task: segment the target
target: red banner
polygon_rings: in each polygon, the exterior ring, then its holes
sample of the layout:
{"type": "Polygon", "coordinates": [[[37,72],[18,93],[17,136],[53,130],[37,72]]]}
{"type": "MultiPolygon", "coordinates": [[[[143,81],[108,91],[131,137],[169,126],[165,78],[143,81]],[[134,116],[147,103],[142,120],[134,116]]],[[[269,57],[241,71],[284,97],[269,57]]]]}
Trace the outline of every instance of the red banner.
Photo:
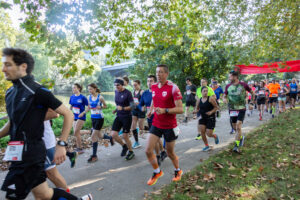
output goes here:
{"type": "Polygon", "coordinates": [[[258,66],[253,64],[247,65],[249,66],[243,65],[235,65],[238,67],[241,74],[257,74],[270,73],[289,72],[296,72],[300,71],[300,60],[293,60],[295,61],[277,62],[271,63],[267,63],[261,66],[258,66]]]}

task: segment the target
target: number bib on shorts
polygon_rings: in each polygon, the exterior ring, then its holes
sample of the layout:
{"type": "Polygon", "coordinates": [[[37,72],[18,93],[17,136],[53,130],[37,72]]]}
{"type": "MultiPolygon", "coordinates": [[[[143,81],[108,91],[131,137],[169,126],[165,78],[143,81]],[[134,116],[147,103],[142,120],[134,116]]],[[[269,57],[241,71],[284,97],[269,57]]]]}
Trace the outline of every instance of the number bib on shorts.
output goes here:
{"type": "Polygon", "coordinates": [[[73,107],[72,110],[74,114],[80,114],[80,108],[76,107],[73,107]]]}
{"type": "Polygon", "coordinates": [[[259,90],[259,95],[264,95],[265,93],[262,89],[260,92],[259,90]]]}
{"type": "Polygon", "coordinates": [[[22,156],[23,152],[24,142],[22,141],[12,141],[10,142],[9,142],[5,152],[5,155],[3,159],[5,161],[22,161],[22,156]]]}
{"type": "Polygon", "coordinates": [[[278,94],[272,94],[272,97],[278,97],[278,94]]]}
{"type": "Polygon", "coordinates": [[[190,95],[191,93],[191,91],[189,89],[187,92],[187,95],[190,95]]]}
{"type": "Polygon", "coordinates": [[[180,132],[181,132],[178,126],[173,129],[175,136],[179,136],[180,132]]]}
{"type": "Polygon", "coordinates": [[[237,117],[239,113],[239,111],[230,111],[230,117],[237,117]]]}

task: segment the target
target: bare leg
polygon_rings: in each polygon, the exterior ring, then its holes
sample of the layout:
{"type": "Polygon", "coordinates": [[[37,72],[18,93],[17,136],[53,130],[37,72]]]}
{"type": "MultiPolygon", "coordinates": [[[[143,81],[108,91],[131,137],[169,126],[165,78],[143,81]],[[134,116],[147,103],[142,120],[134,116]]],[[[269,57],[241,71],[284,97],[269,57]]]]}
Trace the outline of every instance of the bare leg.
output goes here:
{"type": "Polygon", "coordinates": [[[166,142],[166,148],[168,156],[171,160],[175,168],[175,169],[179,169],[179,161],[178,157],[175,153],[174,148],[175,150],[174,146],[175,148],[175,141],[171,141],[173,142],[166,142]]]}
{"type": "Polygon", "coordinates": [[[129,133],[123,133],[123,137],[126,143],[129,150],[130,151],[132,151],[132,145],[129,137],[129,133]]]}
{"type": "Polygon", "coordinates": [[[124,145],[124,143],[120,137],[118,133],[119,132],[113,131],[112,130],[111,134],[114,140],[122,146],[124,145]]]}
{"type": "Polygon", "coordinates": [[[75,132],[76,142],[77,148],[82,148],[82,144],[80,131],[82,128],[84,124],[84,121],[83,120],[79,120],[79,118],[76,122],[75,129],[74,134],[75,132]]]}
{"type": "Polygon", "coordinates": [[[156,145],[160,139],[159,137],[153,134],[149,134],[148,136],[146,150],[145,152],[148,160],[151,165],[152,165],[153,169],[157,169],[159,168],[156,156],[155,155],[153,152],[156,145]]]}
{"type": "Polygon", "coordinates": [[[67,184],[65,180],[59,172],[56,167],[55,167],[51,169],[46,171],[47,176],[50,180],[57,188],[61,188],[65,190],[67,190],[68,189],[67,184]]]}

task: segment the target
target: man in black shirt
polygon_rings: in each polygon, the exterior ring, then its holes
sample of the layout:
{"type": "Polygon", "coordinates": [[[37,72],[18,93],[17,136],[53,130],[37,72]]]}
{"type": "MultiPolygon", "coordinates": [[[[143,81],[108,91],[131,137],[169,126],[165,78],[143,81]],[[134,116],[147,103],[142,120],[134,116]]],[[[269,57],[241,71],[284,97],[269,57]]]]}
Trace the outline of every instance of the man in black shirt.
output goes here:
{"type": "MultiPolygon", "coordinates": [[[[186,99],[185,115],[185,119],[184,122],[187,122],[188,120],[188,115],[189,109],[192,105],[193,108],[193,111],[195,111],[196,99],[195,97],[196,93],[196,89],[197,89],[195,85],[193,85],[190,78],[186,78],[186,93],[185,91],[186,99]]],[[[194,118],[195,120],[196,116],[194,113],[194,118]]]]}
{"type": "MultiPolygon", "coordinates": [[[[46,174],[44,170],[44,165],[46,157],[46,150],[45,145],[42,139],[44,130],[44,119],[49,108],[65,117],[61,135],[56,147],[56,151],[54,160],[58,166],[66,160],[66,153],[67,139],[72,126],[73,118],[72,112],[66,107],[48,90],[36,82],[31,74],[34,67],[34,58],[28,53],[22,49],[6,48],[2,52],[2,72],[4,72],[5,78],[13,83],[13,86],[7,90],[5,99],[6,103],[6,109],[8,114],[9,120],[0,131],[0,138],[9,135],[10,139],[5,155],[4,160],[12,162],[2,186],[1,190],[6,191],[6,198],[11,200],[18,199],[25,199],[31,190],[36,199],[59,200],[59,199],[74,200],[80,199],[70,194],[63,190],[56,188],[51,190],[46,181],[46,174]]],[[[81,199],[92,199],[89,195],[81,199]]]]}

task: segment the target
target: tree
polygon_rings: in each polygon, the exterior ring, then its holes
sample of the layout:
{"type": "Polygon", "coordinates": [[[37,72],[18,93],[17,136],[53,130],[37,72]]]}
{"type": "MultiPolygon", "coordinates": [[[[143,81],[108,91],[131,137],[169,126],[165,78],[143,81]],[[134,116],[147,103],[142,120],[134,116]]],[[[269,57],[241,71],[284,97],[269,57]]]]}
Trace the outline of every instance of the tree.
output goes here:
{"type": "Polygon", "coordinates": [[[218,45],[218,37],[213,37],[204,39],[204,38],[196,42],[187,37],[183,37],[181,43],[177,45],[171,45],[167,47],[162,46],[158,46],[145,52],[145,53],[137,56],[137,63],[130,70],[131,74],[141,79],[141,81],[145,84],[147,75],[151,74],[155,74],[155,68],[157,64],[168,64],[170,71],[169,79],[176,83],[182,91],[185,89],[185,79],[190,76],[195,85],[200,85],[201,78],[205,77],[209,79],[215,77],[221,81],[222,81],[226,78],[225,74],[227,73],[230,66],[227,65],[228,62],[227,53],[223,47],[218,45]]]}

